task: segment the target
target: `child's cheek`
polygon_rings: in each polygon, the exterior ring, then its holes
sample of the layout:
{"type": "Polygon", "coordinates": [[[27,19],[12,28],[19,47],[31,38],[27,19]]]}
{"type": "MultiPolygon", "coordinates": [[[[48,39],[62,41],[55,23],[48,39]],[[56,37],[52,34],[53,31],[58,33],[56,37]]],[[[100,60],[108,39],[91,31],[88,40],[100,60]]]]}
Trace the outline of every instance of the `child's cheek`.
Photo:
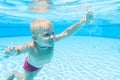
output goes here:
{"type": "Polygon", "coordinates": [[[50,39],[48,38],[50,37],[45,37],[44,39],[45,41],[50,39]]]}

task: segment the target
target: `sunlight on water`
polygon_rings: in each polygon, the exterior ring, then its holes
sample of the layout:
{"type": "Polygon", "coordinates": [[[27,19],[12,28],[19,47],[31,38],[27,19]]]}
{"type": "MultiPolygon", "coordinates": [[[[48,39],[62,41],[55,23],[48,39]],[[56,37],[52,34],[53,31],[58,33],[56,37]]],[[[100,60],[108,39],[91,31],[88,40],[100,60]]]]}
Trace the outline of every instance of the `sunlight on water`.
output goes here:
{"type": "MultiPolygon", "coordinates": [[[[62,20],[60,19],[72,21],[73,20],[79,20],[81,16],[81,15],[85,14],[85,12],[89,9],[94,11],[96,16],[98,17],[96,18],[103,18],[109,20],[113,23],[119,23],[119,20],[117,19],[113,19],[113,17],[119,17],[119,0],[104,1],[104,0],[103,1],[95,0],[90,1],[84,0],[86,1],[76,0],[59,0],[61,1],[57,0],[51,0],[52,3],[47,5],[48,7],[49,5],[49,10],[48,12],[43,14],[44,13],[36,13],[29,10],[29,6],[32,5],[36,4],[36,3],[29,0],[5,0],[7,1],[3,0],[3,1],[1,0],[0,3],[0,15],[1,13],[0,17],[1,17],[0,21],[8,22],[13,23],[9,21],[11,20],[9,19],[16,19],[21,21],[17,21],[19,23],[27,23],[31,20],[35,18],[46,18],[50,20],[62,20]],[[58,15],[62,17],[57,17],[58,15]],[[6,15],[7,17],[7,18],[5,17],[6,15]],[[71,18],[71,19],[68,18],[72,17],[71,18]],[[100,15],[102,16],[99,16],[100,15]],[[28,21],[25,21],[26,20],[28,21]]],[[[16,23],[16,21],[13,22],[14,24],[14,22],[16,23]]]]}

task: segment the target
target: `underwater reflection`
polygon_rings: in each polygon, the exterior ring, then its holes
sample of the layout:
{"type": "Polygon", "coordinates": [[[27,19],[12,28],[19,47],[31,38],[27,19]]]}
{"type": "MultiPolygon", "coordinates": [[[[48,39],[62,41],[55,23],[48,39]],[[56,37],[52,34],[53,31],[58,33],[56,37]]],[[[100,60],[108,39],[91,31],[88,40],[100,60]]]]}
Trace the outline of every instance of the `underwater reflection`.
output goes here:
{"type": "Polygon", "coordinates": [[[29,6],[29,10],[33,11],[34,12],[38,12],[43,13],[49,10],[50,8],[50,6],[48,5],[52,4],[52,1],[50,0],[33,0],[33,5],[31,5],[29,6]]]}

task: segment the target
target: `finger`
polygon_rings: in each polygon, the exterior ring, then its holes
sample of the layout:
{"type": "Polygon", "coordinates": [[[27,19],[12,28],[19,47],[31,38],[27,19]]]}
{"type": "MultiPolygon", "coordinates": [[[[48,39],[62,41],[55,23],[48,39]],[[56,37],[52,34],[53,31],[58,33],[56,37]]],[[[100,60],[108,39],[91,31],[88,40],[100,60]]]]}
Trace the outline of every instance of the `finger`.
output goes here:
{"type": "Polygon", "coordinates": [[[10,46],[8,49],[8,51],[13,51],[15,48],[16,47],[10,46]]]}
{"type": "Polygon", "coordinates": [[[1,53],[5,54],[7,52],[5,50],[1,53]]]}

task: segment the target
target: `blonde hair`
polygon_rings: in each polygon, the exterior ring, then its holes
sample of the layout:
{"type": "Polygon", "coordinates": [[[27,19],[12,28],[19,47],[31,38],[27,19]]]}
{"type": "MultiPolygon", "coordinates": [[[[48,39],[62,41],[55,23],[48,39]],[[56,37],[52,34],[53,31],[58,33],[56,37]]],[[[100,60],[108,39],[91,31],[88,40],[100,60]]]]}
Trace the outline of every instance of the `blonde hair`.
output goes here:
{"type": "Polygon", "coordinates": [[[52,27],[52,23],[50,21],[43,19],[39,19],[34,21],[33,21],[30,26],[31,31],[33,34],[35,30],[41,28],[45,28],[49,26],[52,27]]]}

